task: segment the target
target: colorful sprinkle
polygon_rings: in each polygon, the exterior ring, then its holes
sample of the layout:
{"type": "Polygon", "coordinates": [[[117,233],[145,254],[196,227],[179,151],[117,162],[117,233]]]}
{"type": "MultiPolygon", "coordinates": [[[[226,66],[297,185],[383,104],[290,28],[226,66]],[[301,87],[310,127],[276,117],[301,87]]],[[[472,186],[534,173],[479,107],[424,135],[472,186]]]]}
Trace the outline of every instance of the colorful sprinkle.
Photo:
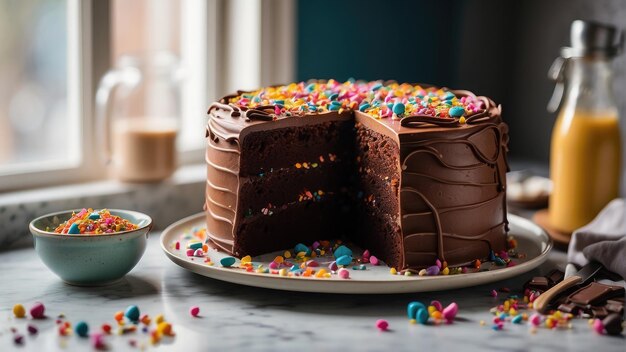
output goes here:
{"type": "Polygon", "coordinates": [[[387,331],[389,326],[389,322],[383,319],[380,319],[376,321],[376,328],[380,330],[381,331],[387,331]]]}
{"type": "Polygon", "coordinates": [[[140,317],[140,313],[139,309],[136,305],[132,305],[128,307],[127,306],[126,312],[125,310],[124,316],[133,322],[138,322],[140,317]]]}
{"type": "Polygon", "coordinates": [[[80,321],[75,325],[74,330],[77,335],[81,337],[88,337],[89,327],[87,323],[83,321],[80,321]]]}
{"type": "Polygon", "coordinates": [[[200,312],[200,308],[197,306],[192,306],[189,311],[191,316],[194,317],[198,317],[198,316],[200,312]]]}
{"type": "Polygon", "coordinates": [[[236,260],[234,257],[225,257],[220,260],[220,264],[224,267],[231,267],[234,263],[235,265],[236,260]]]}
{"type": "Polygon", "coordinates": [[[70,219],[62,223],[54,229],[54,232],[60,234],[89,234],[93,235],[104,234],[111,234],[124,231],[136,230],[138,226],[123,218],[111,214],[109,210],[103,209],[99,211],[95,211],[91,208],[87,209],[83,208],[81,211],[73,213],[70,219]]]}
{"type": "Polygon", "coordinates": [[[39,302],[36,302],[30,310],[30,315],[35,319],[41,319],[45,318],[45,307],[43,303],[39,302]]]}
{"type": "Polygon", "coordinates": [[[344,268],[340,268],[337,273],[340,278],[345,279],[349,279],[350,277],[350,271],[344,268]]]}
{"type": "Polygon", "coordinates": [[[23,318],[26,316],[26,312],[24,306],[21,304],[15,304],[12,311],[15,317],[18,318],[23,318]]]}

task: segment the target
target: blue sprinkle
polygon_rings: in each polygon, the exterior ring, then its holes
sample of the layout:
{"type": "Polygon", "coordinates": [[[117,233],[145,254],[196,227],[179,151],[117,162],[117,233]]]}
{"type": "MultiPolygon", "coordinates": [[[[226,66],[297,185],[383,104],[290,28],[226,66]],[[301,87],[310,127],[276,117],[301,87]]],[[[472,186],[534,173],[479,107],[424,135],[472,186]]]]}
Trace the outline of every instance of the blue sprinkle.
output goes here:
{"type": "Polygon", "coordinates": [[[407,315],[409,319],[416,319],[417,311],[420,309],[426,309],[425,305],[420,302],[416,301],[412,302],[410,302],[407,306],[407,315]]]}
{"type": "Polygon", "coordinates": [[[195,242],[190,244],[189,243],[189,248],[194,250],[202,248],[203,244],[200,242],[195,242]]]}
{"type": "Polygon", "coordinates": [[[83,321],[79,321],[75,326],[74,329],[77,335],[84,338],[84,337],[88,337],[89,327],[87,323],[83,321]]]}
{"type": "Polygon", "coordinates": [[[378,82],[379,83],[374,84],[371,89],[372,91],[376,91],[382,87],[383,86],[382,83],[378,82]]]}
{"type": "Polygon", "coordinates": [[[77,223],[73,223],[70,227],[68,231],[68,234],[80,234],[80,230],[77,223]]]}
{"type": "Polygon", "coordinates": [[[512,323],[516,324],[520,324],[522,323],[522,319],[523,319],[522,315],[518,315],[514,317],[513,317],[511,321],[512,323]]]}
{"type": "Polygon", "coordinates": [[[461,117],[465,114],[465,110],[464,108],[459,106],[454,106],[456,107],[452,107],[448,112],[451,117],[461,117]]]}
{"type": "Polygon", "coordinates": [[[313,83],[312,83],[308,85],[307,85],[305,89],[310,92],[311,90],[312,92],[315,88],[315,84],[313,83]]]}
{"type": "Polygon", "coordinates": [[[353,253],[349,248],[344,245],[341,245],[335,249],[333,253],[335,258],[338,258],[342,256],[348,256],[352,257],[353,253]]]}
{"type": "Polygon", "coordinates": [[[405,111],[405,106],[403,103],[399,102],[398,102],[393,105],[393,113],[397,114],[395,115],[400,115],[404,113],[405,111]]]}
{"type": "Polygon", "coordinates": [[[339,95],[338,93],[334,93],[329,96],[329,100],[332,100],[333,101],[337,99],[339,95]]]}
{"type": "Polygon", "coordinates": [[[235,263],[236,259],[233,257],[225,257],[220,260],[220,264],[224,267],[230,267],[235,263]]]}
{"type": "Polygon", "coordinates": [[[139,308],[135,305],[130,305],[126,310],[124,315],[131,321],[133,322],[137,322],[139,320],[140,314],[139,308]]]}
{"type": "Polygon", "coordinates": [[[88,218],[92,220],[96,220],[100,219],[100,214],[97,212],[92,212],[89,216],[88,218]]]}
{"type": "Polygon", "coordinates": [[[451,99],[455,98],[455,94],[452,94],[454,93],[447,91],[449,92],[446,92],[444,96],[444,100],[453,100],[451,99]]]}
{"type": "Polygon", "coordinates": [[[256,96],[251,100],[256,103],[260,103],[261,102],[261,98],[258,96],[256,96]]]}
{"type": "Polygon", "coordinates": [[[419,308],[417,311],[416,316],[417,317],[415,317],[418,322],[422,324],[426,324],[428,322],[429,314],[426,308],[419,308]]]}
{"type": "Polygon", "coordinates": [[[491,261],[495,261],[496,259],[496,257],[492,249],[489,254],[489,260],[491,261]]]}
{"type": "Polygon", "coordinates": [[[305,252],[306,254],[306,256],[310,256],[311,252],[311,249],[307,246],[301,243],[298,243],[294,248],[295,253],[305,252]]]}
{"type": "Polygon", "coordinates": [[[352,257],[348,255],[344,255],[342,256],[338,257],[336,261],[337,265],[341,265],[345,266],[349,265],[352,261],[352,257]]]}
{"type": "Polygon", "coordinates": [[[309,110],[310,109],[312,111],[317,111],[317,107],[313,106],[310,106],[309,110]]]}
{"type": "Polygon", "coordinates": [[[359,107],[359,111],[363,111],[362,112],[371,107],[369,103],[364,103],[359,107]]]}

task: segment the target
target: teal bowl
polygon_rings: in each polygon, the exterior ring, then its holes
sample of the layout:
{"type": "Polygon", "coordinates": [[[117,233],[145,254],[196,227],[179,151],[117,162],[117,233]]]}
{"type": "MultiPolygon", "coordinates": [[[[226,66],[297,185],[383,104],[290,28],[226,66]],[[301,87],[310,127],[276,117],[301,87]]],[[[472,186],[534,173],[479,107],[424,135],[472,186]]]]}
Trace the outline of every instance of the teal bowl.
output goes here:
{"type": "Polygon", "coordinates": [[[107,234],[97,235],[76,235],[58,234],[45,229],[53,229],[71,217],[73,213],[81,210],[72,210],[54,213],[39,217],[31,222],[29,227],[34,239],[34,246],[37,253],[46,266],[64,281],[69,284],[83,286],[97,286],[110,284],[124,277],[138,262],[144,253],[146,248],[148,234],[152,227],[152,219],[147,215],[134,211],[109,209],[111,214],[118,216],[138,225],[138,229],[107,234]]]}

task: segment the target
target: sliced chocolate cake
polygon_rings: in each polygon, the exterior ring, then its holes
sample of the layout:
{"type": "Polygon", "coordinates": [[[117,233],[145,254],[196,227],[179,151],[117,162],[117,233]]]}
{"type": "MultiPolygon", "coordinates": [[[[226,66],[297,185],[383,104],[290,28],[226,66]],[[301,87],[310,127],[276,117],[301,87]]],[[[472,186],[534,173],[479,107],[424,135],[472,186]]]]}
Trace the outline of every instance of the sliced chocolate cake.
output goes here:
{"type": "Polygon", "coordinates": [[[433,265],[437,258],[454,266],[489,257],[490,250],[497,252],[505,249],[507,226],[505,195],[505,182],[508,129],[501,119],[501,108],[488,98],[478,97],[468,91],[455,91],[423,85],[371,82],[339,82],[331,80],[301,83],[265,88],[252,92],[239,92],[211,105],[209,110],[207,159],[208,169],[206,203],[207,227],[210,240],[218,247],[236,256],[255,255],[293,247],[297,242],[309,243],[321,239],[346,238],[374,253],[392,267],[418,269],[433,265]]]}

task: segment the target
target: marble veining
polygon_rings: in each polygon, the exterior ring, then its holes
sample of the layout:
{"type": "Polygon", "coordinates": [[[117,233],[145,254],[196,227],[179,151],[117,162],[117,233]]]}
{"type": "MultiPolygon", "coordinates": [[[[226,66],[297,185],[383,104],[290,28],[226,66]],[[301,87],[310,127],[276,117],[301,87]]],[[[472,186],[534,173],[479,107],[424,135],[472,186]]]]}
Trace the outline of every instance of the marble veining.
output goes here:
{"type": "MultiPolygon", "coordinates": [[[[27,321],[12,319],[11,309],[14,303],[29,305],[36,301],[45,302],[49,319],[34,322],[41,330],[36,337],[27,336],[21,351],[90,350],[89,341],[78,337],[62,338],[57,335],[54,318],[63,312],[70,321],[86,320],[94,330],[104,322],[113,323],[113,314],[131,304],[137,304],[142,311],[153,316],[161,312],[172,322],[177,336],[171,340],[166,340],[156,349],[184,351],[225,350],[282,350],[433,351],[492,351],[496,350],[519,351],[531,350],[550,351],[572,350],[589,351],[624,351],[624,339],[596,335],[583,319],[575,321],[573,330],[566,331],[550,331],[542,328],[535,334],[530,334],[527,326],[507,324],[504,331],[494,332],[488,326],[480,327],[479,320],[492,321],[488,310],[498,302],[489,295],[490,289],[502,287],[519,288],[528,277],[547,272],[555,266],[564,267],[565,254],[554,250],[547,262],[535,271],[513,279],[469,289],[430,293],[368,296],[295,293],[241,286],[213,280],[189,272],[169,261],[159,247],[158,232],[150,236],[147,252],[136,268],[120,282],[109,287],[83,288],[66,285],[45,267],[30,248],[0,252],[0,351],[14,350],[10,327],[16,327],[23,333],[27,321]],[[447,303],[455,300],[460,306],[458,319],[453,325],[425,326],[409,324],[405,314],[406,304],[413,300],[428,302],[434,299],[447,303]],[[378,332],[373,324],[380,318],[388,319],[391,331],[378,332]],[[201,318],[192,318],[187,311],[191,305],[201,306],[201,318]]],[[[131,350],[129,340],[147,341],[147,335],[139,333],[123,336],[110,336],[107,340],[113,350],[131,350]]]]}

